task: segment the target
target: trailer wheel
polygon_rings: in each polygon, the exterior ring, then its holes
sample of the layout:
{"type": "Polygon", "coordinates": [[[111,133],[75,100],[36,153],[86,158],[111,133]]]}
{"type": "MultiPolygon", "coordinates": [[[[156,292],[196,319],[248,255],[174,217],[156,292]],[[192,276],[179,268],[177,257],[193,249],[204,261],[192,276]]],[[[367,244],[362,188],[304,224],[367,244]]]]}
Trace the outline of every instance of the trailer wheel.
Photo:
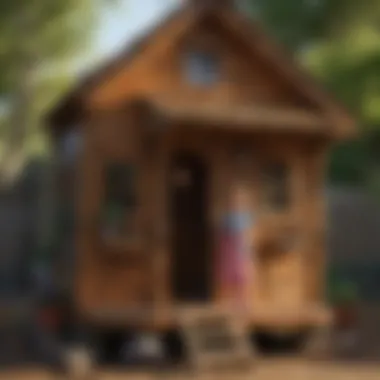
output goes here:
{"type": "Polygon", "coordinates": [[[185,349],[184,348],[184,343],[180,333],[174,330],[166,333],[163,337],[163,344],[164,346],[166,359],[171,363],[176,363],[180,362],[183,358],[185,349]]]}
{"type": "Polygon", "coordinates": [[[303,349],[307,340],[307,332],[300,330],[301,331],[290,332],[286,334],[281,334],[269,331],[256,331],[251,333],[251,338],[252,346],[258,351],[270,355],[274,354],[287,353],[285,354],[294,353],[300,353],[303,349]]]}

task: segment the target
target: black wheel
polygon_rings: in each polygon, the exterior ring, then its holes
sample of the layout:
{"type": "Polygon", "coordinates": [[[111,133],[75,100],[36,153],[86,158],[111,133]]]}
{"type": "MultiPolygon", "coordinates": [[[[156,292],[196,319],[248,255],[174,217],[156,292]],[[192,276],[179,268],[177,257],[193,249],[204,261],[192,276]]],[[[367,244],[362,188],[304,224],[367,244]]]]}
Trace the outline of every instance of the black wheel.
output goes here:
{"type": "Polygon", "coordinates": [[[171,331],[164,334],[163,339],[165,354],[168,361],[172,363],[177,363],[183,360],[185,355],[185,349],[183,339],[178,331],[171,331]]]}
{"type": "Polygon", "coordinates": [[[97,333],[95,338],[93,339],[94,343],[98,348],[97,358],[99,363],[103,365],[117,365],[123,363],[123,349],[125,345],[132,341],[134,335],[128,331],[122,330],[104,330],[97,333]]]}
{"type": "Polygon", "coordinates": [[[277,334],[270,331],[259,331],[251,334],[251,339],[253,347],[261,353],[268,355],[287,354],[299,353],[302,352],[304,346],[308,335],[306,331],[302,331],[292,332],[281,334],[277,334]]]}

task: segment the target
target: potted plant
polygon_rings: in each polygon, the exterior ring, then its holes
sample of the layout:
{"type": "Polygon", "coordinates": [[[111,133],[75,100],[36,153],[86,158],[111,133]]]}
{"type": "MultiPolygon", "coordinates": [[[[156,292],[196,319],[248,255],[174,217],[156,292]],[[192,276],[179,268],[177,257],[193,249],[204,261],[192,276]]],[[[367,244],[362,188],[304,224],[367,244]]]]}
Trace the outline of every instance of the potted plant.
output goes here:
{"type": "Polygon", "coordinates": [[[334,312],[334,317],[336,326],[339,329],[349,329],[354,327],[357,322],[358,296],[358,291],[356,286],[354,282],[348,281],[341,281],[336,281],[332,294],[332,299],[331,299],[334,312]]]}

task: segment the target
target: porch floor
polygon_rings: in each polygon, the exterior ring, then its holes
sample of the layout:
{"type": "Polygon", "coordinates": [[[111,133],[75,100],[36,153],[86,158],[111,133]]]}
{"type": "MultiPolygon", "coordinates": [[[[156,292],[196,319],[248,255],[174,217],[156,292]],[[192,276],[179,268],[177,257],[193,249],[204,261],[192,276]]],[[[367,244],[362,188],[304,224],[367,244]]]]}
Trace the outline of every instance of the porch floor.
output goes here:
{"type": "MultiPolygon", "coordinates": [[[[198,313],[207,309],[211,312],[220,310],[221,306],[214,304],[182,304],[173,307],[163,308],[155,308],[151,307],[139,308],[138,307],[118,310],[97,310],[86,314],[87,319],[99,324],[106,325],[121,325],[163,330],[176,328],[180,317],[187,313],[198,313]]],[[[253,327],[266,328],[285,328],[315,326],[321,326],[330,324],[332,320],[331,312],[323,305],[307,305],[296,308],[260,305],[255,309],[251,311],[247,323],[253,327]]]]}

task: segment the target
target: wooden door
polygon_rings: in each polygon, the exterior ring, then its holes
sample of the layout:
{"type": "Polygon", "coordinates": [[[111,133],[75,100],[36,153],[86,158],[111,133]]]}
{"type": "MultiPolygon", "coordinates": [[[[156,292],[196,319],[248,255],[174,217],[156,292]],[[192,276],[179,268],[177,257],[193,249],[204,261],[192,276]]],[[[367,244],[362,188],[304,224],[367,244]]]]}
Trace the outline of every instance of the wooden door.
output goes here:
{"type": "Polygon", "coordinates": [[[172,237],[172,290],[175,300],[180,302],[205,301],[210,298],[212,281],[210,276],[211,270],[210,237],[207,218],[208,204],[208,174],[203,160],[195,155],[186,153],[175,155],[172,161],[170,180],[170,194],[172,237]]]}

